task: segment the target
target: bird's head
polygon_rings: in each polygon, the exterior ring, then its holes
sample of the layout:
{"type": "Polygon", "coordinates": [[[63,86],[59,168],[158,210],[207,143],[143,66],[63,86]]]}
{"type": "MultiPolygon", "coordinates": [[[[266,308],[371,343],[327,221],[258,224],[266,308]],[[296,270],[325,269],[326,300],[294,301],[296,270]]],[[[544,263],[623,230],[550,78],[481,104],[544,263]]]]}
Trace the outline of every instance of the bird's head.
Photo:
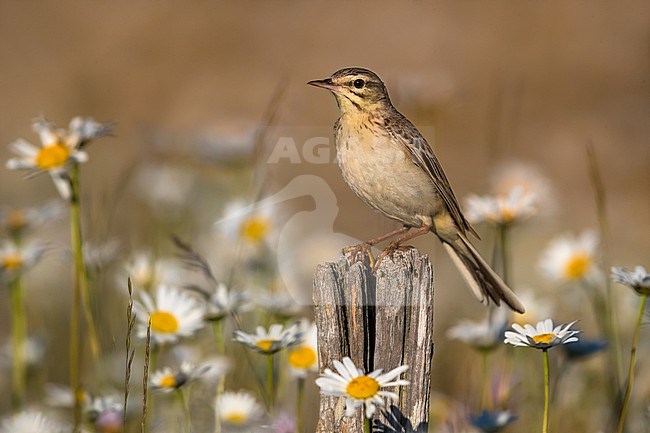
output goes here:
{"type": "Polygon", "coordinates": [[[334,95],[340,108],[343,113],[354,110],[369,111],[383,107],[387,104],[390,105],[390,100],[385,85],[375,73],[369,70],[361,68],[345,68],[334,73],[331,77],[321,80],[314,80],[307,83],[307,84],[326,89],[331,91],[334,95]]]}

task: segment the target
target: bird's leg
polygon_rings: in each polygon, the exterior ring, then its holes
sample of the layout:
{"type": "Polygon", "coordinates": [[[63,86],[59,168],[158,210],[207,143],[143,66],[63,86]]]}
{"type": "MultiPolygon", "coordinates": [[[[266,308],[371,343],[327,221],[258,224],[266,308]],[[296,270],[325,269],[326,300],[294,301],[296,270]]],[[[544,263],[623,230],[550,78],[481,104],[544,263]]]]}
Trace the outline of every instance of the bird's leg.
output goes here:
{"type": "Polygon", "coordinates": [[[408,231],[412,227],[404,226],[394,230],[387,233],[371,239],[363,242],[368,245],[373,246],[385,240],[404,233],[408,231]]]}
{"type": "Polygon", "coordinates": [[[411,229],[407,225],[379,236],[366,241],[360,244],[346,247],[342,250],[345,255],[351,254],[353,261],[357,261],[357,254],[367,254],[371,267],[374,267],[374,258],[372,254],[371,247],[387,239],[404,233],[411,229]]]}
{"type": "Polygon", "coordinates": [[[431,231],[433,226],[429,225],[426,225],[422,227],[395,240],[390,244],[388,248],[394,247],[393,249],[397,248],[403,243],[414,238],[425,234],[431,231]]]}
{"type": "Polygon", "coordinates": [[[364,260],[364,254],[368,257],[370,267],[374,267],[374,258],[371,249],[371,245],[364,243],[360,243],[360,244],[344,247],[342,251],[344,255],[350,257],[352,263],[364,260]],[[361,256],[359,259],[359,254],[361,256]]]}
{"type": "Polygon", "coordinates": [[[388,246],[377,258],[373,267],[376,270],[382,260],[388,255],[400,247],[402,243],[427,233],[431,230],[432,226],[426,225],[397,239],[391,242],[388,246]]]}

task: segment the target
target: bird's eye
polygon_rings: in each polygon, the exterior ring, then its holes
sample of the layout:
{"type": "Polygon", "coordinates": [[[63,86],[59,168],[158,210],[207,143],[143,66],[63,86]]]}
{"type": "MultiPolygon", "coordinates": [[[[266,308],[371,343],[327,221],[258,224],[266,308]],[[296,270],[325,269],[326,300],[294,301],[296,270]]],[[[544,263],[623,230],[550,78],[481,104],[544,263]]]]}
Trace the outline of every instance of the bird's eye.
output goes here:
{"type": "Polygon", "coordinates": [[[365,81],[361,79],[356,79],[353,83],[354,87],[360,89],[364,87],[365,83],[365,81]]]}

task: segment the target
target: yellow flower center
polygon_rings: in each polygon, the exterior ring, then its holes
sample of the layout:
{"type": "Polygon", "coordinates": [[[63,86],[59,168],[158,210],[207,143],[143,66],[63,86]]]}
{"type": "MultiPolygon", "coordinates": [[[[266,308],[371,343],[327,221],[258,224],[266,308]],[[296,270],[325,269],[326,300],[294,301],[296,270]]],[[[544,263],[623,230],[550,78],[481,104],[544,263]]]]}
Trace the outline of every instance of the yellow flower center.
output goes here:
{"type": "Polygon", "coordinates": [[[231,424],[242,425],[246,423],[248,419],[248,418],[247,414],[243,412],[233,411],[226,414],[224,414],[223,418],[226,422],[231,424]]]}
{"type": "Polygon", "coordinates": [[[70,149],[62,143],[56,143],[48,146],[42,147],[36,157],[35,162],[38,167],[43,170],[49,170],[63,166],[67,161],[70,155],[70,149]]]}
{"type": "Polygon", "coordinates": [[[157,311],[151,314],[151,330],[161,333],[174,333],[178,331],[179,327],[178,321],[174,315],[168,312],[164,311],[157,311]]]}
{"type": "Polygon", "coordinates": [[[267,218],[257,216],[246,219],[240,226],[240,233],[243,238],[248,241],[252,243],[257,243],[261,241],[266,235],[268,231],[269,227],[269,222],[267,218]]]}
{"type": "Polygon", "coordinates": [[[516,215],[515,213],[512,209],[508,207],[505,207],[501,209],[501,216],[500,214],[501,222],[504,224],[512,223],[515,219],[516,215]]]}
{"type": "Polygon", "coordinates": [[[583,278],[586,273],[589,269],[591,265],[591,258],[586,252],[580,252],[573,255],[567,262],[565,266],[564,272],[566,279],[578,279],[583,278]]]}
{"type": "Polygon", "coordinates": [[[539,334],[531,337],[536,344],[542,343],[544,344],[548,344],[551,342],[555,335],[551,333],[542,333],[544,334],[539,334]]]}
{"type": "Polygon", "coordinates": [[[12,209],[8,214],[6,218],[6,224],[9,229],[15,231],[21,230],[25,226],[27,222],[24,210],[18,209],[12,209]]]}
{"type": "Polygon", "coordinates": [[[367,376],[360,376],[351,380],[348,384],[346,388],[346,392],[349,396],[360,400],[364,400],[372,397],[376,395],[380,387],[378,382],[374,378],[367,376]]]}
{"type": "Polygon", "coordinates": [[[298,369],[307,369],[311,367],[315,364],[317,360],[317,356],[315,352],[311,347],[307,346],[300,346],[290,351],[288,358],[289,363],[293,368],[298,369]]]}
{"type": "Polygon", "coordinates": [[[277,340],[268,339],[259,340],[256,344],[257,347],[266,352],[270,351],[270,350],[272,346],[277,340]]]}
{"type": "Polygon", "coordinates": [[[160,381],[160,386],[164,388],[171,388],[176,387],[176,381],[174,375],[165,375],[160,381]]]}
{"type": "Polygon", "coordinates": [[[11,253],[6,255],[2,259],[2,267],[8,270],[15,270],[20,269],[23,264],[23,256],[18,253],[11,253]]]}

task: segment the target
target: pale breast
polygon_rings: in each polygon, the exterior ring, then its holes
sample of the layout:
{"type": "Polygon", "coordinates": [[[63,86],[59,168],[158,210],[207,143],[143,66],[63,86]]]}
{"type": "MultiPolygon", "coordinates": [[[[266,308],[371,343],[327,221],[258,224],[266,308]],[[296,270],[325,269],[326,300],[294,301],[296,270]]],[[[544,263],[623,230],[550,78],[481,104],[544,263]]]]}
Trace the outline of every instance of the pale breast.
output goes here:
{"type": "Polygon", "coordinates": [[[414,164],[410,157],[405,153],[399,145],[391,141],[389,136],[363,126],[341,122],[338,126],[336,132],[337,160],[344,179],[355,193],[366,203],[390,218],[412,227],[419,227],[425,224],[431,224],[433,216],[439,212],[442,205],[432,181],[427,174],[414,164]]]}

